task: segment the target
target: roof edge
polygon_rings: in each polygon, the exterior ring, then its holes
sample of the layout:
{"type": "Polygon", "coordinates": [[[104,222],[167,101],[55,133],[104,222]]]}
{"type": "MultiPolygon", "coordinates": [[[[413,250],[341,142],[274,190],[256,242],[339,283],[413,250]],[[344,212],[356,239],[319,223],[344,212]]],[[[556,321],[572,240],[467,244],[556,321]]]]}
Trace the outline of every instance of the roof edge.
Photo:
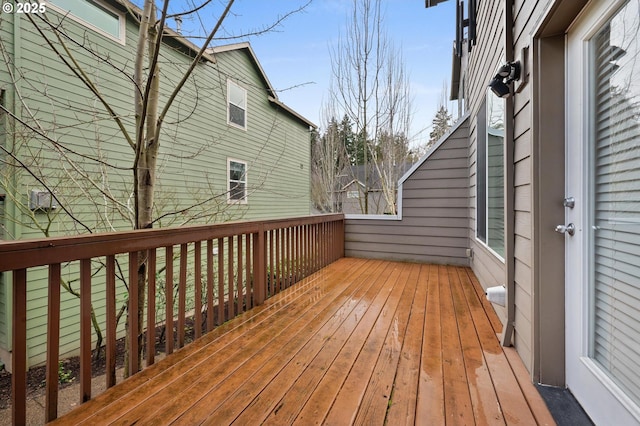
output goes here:
{"type": "Polygon", "coordinates": [[[294,110],[276,98],[269,95],[269,101],[281,108],[288,113],[302,122],[306,124],[313,129],[317,129],[318,127],[317,125],[294,110]]]}
{"type": "MultiPolygon", "coordinates": [[[[202,49],[200,47],[190,41],[181,34],[172,29],[167,26],[165,26],[163,33],[163,39],[166,38],[163,42],[170,40],[180,45],[193,53],[197,54],[202,49]]],[[[143,12],[139,7],[129,0],[106,0],[107,3],[114,5],[119,8],[136,19],[140,19],[143,12]]],[[[203,53],[202,58],[210,62],[215,63],[215,58],[205,51],[203,53]]]]}
{"type": "Polygon", "coordinates": [[[276,91],[270,82],[255,53],[250,43],[245,41],[245,42],[236,43],[218,46],[208,49],[213,54],[223,53],[233,51],[245,49],[249,52],[251,59],[260,73],[261,77],[267,86],[268,96],[269,101],[303,123],[314,129],[318,129],[317,125],[288,106],[278,99],[276,91]]]}

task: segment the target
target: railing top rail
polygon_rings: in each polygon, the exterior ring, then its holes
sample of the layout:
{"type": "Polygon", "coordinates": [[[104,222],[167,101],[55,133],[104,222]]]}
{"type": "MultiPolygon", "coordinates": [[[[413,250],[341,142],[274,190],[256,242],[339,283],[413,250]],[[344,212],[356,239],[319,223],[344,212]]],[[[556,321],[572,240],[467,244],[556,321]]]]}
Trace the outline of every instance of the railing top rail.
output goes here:
{"type": "Polygon", "coordinates": [[[65,262],[176,245],[193,242],[226,237],[287,227],[344,220],[344,214],[324,214],[291,218],[230,222],[216,224],[128,231],[94,234],[86,234],[70,237],[57,237],[0,242],[0,272],[65,262]]]}

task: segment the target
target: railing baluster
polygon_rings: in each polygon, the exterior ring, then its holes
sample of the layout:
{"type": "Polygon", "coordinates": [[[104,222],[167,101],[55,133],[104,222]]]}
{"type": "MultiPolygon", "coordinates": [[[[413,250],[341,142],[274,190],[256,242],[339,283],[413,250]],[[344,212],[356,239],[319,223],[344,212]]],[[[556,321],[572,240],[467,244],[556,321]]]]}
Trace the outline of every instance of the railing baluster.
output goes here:
{"type": "Polygon", "coordinates": [[[291,286],[293,282],[295,271],[295,245],[294,228],[290,225],[287,229],[288,234],[287,238],[288,248],[287,247],[288,253],[288,272],[287,276],[288,280],[287,284],[287,288],[291,286]]]}
{"type": "Polygon", "coordinates": [[[173,246],[167,246],[165,249],[165,269],[166,273],[165,284],[166,314],[165,327],[166,351],[167,355],[172,353],[174,349],[174,324],[173,320],[174,316],[173,310],[174,304],[173,296],[174,292],[173,285],[173,246]]]}
{"type": "Polygon", "coordinates": [[[27,351],[26,335],[27,325],[27,285],[26,281],[27,277],[27,273],[26,269],[13,270],[13,325],[12,348],[12,418],[13,424],[26,424],[26,381],[27,375],[26,371],[27,351]]]}
{"type": "Polygon", "coordinates": [[[344,257],[344,218],[342,218],[339,223],[340,223],[338,232],[338,243],[339,247],[338,256],[340,257],[344,257]]]}
{"type": "Polygon", "coordinates": [[[284,230],[284,243],[283,245],[285,253],[284,256],[284,278],[285,276],[284,284],[284,288],[288,288],[290,285],[291,268],[290,239],[290,228],[286,227],[284,230]]]}
{"type": "Polygon", "coordinates": [[[187,268],[188,255],[187,254],[187,243],[181,244],[180,253],[180,269],[178,293],[178,308],[177,331],[177,347],[181,349],[184,345],[185,338],[186,292],[187,268]]]}
{"type": "Polygon", "coordinates": [[[292,284],[296,283],[299,279],[299,230],[298,226],[293,226],[292,229],[293,254],[293,259],[294,265],[293,269],[294,271],[292,284]]]}
{"type": "Polygon", "coordinates": [[[252,259],[252,248],[251,241],[252,235],[248,233],[245,236],[245,249],[246,257],[245,261],[246,267],[246,276],[247,274],[246,283],[246,301],[247,309],[251,309],[253,306],[253,288],[251,280],[252,275],[253,275],[251,259],[252,259]]]}
{"type": "Polygon", "coordinates": [[[333,236],[334,222],[330,222],[327,226],[328,227],[327,244],[327,264],[333,262],[333,236]]]}
{"type": "Polygon", "coordinates": [[[214,325],[213,294],[213,278],[214,274],[213,270],[214,266],[213,251],[213,240],[207,240],[207,331],[213,330],[215,323],[214,325]]]}
{"type": "Polygon", "coordinates": [[[322,267],[325,267],[328,263],[328,227],[327,222],[323,223],[323,239],[322,237],[323,243],[323,260],[322,267]]]}
{"type": "Polygon", "coordinates": [[[49,265],[48,282],[48,308],[47,331],[47,349],[46,372],[46,390],[45,413],[45,422],[51,421],[57,418],[59,367],[58,369],[59,354],[60,314],[60,263],[49,265]]]}
{"type": "Polygon", "coordinates": [[[275,271],[274,254],[274,238],[275,230],[268,230],[269,242],[268,241],[269,248],[269,253],[267,269],[268,273],[268,292],[271,297],[278,292],[276,285],[275,271]]]}
{"type": "Polygon", "coordinates": [[[282,261],[281,254],[281,230],[277,228],[274,230],[275,244],[275,272],[274,285],[277,292],[282,291],[281,286],[282,276],[281,265],[282,261]]]}
{"type": "Polygon", "coordinates": [[[338,258],[336,257],[337,249],[336,239],[337,233],[337,222],[333,221],[332,223],[331,221],[332,231],[331,242],[330,242],[332,249],[332,253],[331,260],[332,262],[336,260],[338,258]]]}
{"type": "Polygon", "coordinates": [[[202,333],[202,280],[201,265],[202,261],[201,246],[201,241],[196,241],[194,244],[194,276],[195,295],[194,310],[194,337],[199,338],[202,333]]]}
{"type": "Polygon", "coordinates": [[[115,274],[115,255],[108,255],[106,258],[106,278],[105,282],[106,288],[106,349],[105,353],[106,363],[106,385],[108,389],[116,384],[116,376],[115,372],[116,368],[116,297],[115,274]]]}
{"type": "Polygon", "coordinates": [[[151,248],[148,252],[148,266],[147,264],[148,274],[147,301],[147,330],[146,334],[147,344],[147,366],[153,365],[155,361],[155,335],[156,313],[156,250],[151,248]]]}
{"type": "Polygon", "coordinates": [[[296,228],[296,282],[300,281],[302,277],[302,228],[299,224],[296,228]]]}
{"type": "Polygon", "coordinates": [[[217,297],[218,301],[218,325],[222,325],[225,321],[224,294],[224,249],[223,238],[218,238],[218,293],[217,297]]]}
{"type": "Polygon", "coordinates": [[[293,262],[292,271],[292,280],[291,285],[298,281],[298,260],[297,251],[298,243],[297,226],[292,226],[291,230],[292,236],[292,264],[293,262]]]}
{"type": "Polygon", "coordinates": [[[129,310],[128,314],[129,322],[129,339],[129,374],[132,375],[139,371],[138,355],[139,343],[138,335],[139,337],[140,328],[138,318],[139,297],[138,274],[138,252],[129,252],[129,310]]]}
{"type": "Polygon", "coordinates": [[[255,301],[254,305],[261,305],[264,303],[266,290],[265,286],[266,270],[265,263],[266,263],[265,240],[265,231],[261,225],[257,234],[254,234],[254,287],[255,301]]]}
{"type": "Polygon", "coordinates": [[[80,403],[83,403],[91,399],[91,259],[84,259],[80,261],[80,403]]]}
{"type": "Polygon", "coordinates": [[[301,226],[302,230],[302,258],[303,278],[307,277],[309,275],[307,262],[308,258],[307,241],[307,225],[305,224],[301,226]]]}
{"type": "Polygon", "coordinates": [[[228,292],[228,318],[230,319],[235,316],[234,307],[235,303],[234,298],[235,289],[234,282],[234,237],[230,236],[227,240],[228,246],[227,262],[228,286],[227,290],[228,292]]]}
{"type": "Polygon", "coordinates": [[[242,260],[243,248],[243,240],[242,235],[238,235],[237,240],[238,247],[237,252],[237,262],[238,266],[237,273],[238,276],[237,281],[237,313],[240,314],[244,311],[244,307],[243,282],[243,264],[242,260]]]}
{"type": "Polygon", "coordinates": [[[316,271],[320,270],[320,266],[322,263],[322,246],[320,243],[320,230],[322,226],[322,224],[317,222],[316,227],[316,256],[315,254],[316,262],[316,271]]]}
{"type": "Polygon", "coordinates": [[[322,237],[323,239],[322,230],[322,223],[317,224],[317,255],[318,259],[317,262],[318,262],[317,267],[318,270],[322,268],[323,262],[323,250],[322,237]]]}
{"type": "Polygon", "coordinates": [[[307,275],[311,275],[312,271],[313,273],[312,266],[312,250],[311,246],[312,240],[311,235],[312,225],[308,224],[306,226],[306,252],[307,262],[306,260],[307,275]]]}

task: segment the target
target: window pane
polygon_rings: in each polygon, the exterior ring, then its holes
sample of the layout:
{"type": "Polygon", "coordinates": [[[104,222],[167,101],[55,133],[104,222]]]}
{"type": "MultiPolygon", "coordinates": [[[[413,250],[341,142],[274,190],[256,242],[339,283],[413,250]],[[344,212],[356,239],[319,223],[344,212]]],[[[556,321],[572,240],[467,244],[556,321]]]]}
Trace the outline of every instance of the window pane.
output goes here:
{"type": "Polygon", "coordinates": [[[241,182],[230,182],[230,199],[233,200],[243,200],[245,197],[245,184],[241,182]]]}
{"type": "Polygon", "coordinates": [[[78,18],[120,39],[120,17],[114,13],[89,0],[49,0],[49,2],[64,10],[66,10],[78,18]]]}
{"type": "Polygon", "coordinates": [[[486,202],[487,192],[486,181],[487,183],[486,169],[487,133],[486,110],[486,101],[480,107],[477,117],[477,132],[476,173],[476,208],[477,228],[476,233],[479,240],[487,244],[487,220],[486,216],[487,206],[486,202]]]}
{"type": "Polygon", "coordinates": [[[229,101],[230,103],[239,107],[243,109],[246,108],[246,98],[244,89],[230,82],[229,87],[229,101]]]}
{"type": "Polygon", "coordinates": [[[247,164],[235,161],[229,161],[229,200],[241,201],[246,199],[246,165],[247,164]]]}
{"type": "Polygon", "coordinates": [[[476,155],[477,213],[477,239],[485,243],[500,256],[504,257],[504,120],[504,100],[494,95],[492,91],[488,89],[486,100],[479,110],[477,118],[477,151],[476,155]]]}
{"type": "Polygon", "coordinates": [[[230,172],[230,180],[240,181],[241,180],[246,180],[244,179],[245,173],[245,165],[242,163],[231,161],[229,166],[230,172]]]}
{"type": "Polygon", "coordinates": [[[504,109],[505,103],[503,99],[496,96],[489,89],[487,99],[486,171],[487,181],[487,196],[486,200],[487,206],[487,243],[495,252],[504,257],[504,131],[504,109]]]}
{"type": "Polygon", "coordinates": [[[504,138],[502,130],[494,129],[489,127],[487,137],[487,175],[488,179],[487,190],[487,221],[488,227],[487,231],[488,245],[499,254],[504,257],[504,179],[503,152],[504,138]]]}
{"type": "Polygon", "coordinates": [[[245,112],[243,109],[232,104],[229,104],[229,122],[233,123],[242,127],[245,127],[245,112]]]}

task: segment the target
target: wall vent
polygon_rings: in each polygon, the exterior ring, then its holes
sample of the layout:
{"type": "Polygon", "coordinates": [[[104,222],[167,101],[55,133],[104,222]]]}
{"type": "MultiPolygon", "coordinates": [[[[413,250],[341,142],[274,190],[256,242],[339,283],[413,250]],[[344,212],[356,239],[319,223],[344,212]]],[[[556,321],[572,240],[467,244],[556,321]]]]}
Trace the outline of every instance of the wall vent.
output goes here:
{"type": "Polygon", "coordinates": [[[31,210],[46,210],[57,209],[58,205],[56,198],[50,192],[41,190],[31,190],[30,197],[29,206],[31,210]]]}

